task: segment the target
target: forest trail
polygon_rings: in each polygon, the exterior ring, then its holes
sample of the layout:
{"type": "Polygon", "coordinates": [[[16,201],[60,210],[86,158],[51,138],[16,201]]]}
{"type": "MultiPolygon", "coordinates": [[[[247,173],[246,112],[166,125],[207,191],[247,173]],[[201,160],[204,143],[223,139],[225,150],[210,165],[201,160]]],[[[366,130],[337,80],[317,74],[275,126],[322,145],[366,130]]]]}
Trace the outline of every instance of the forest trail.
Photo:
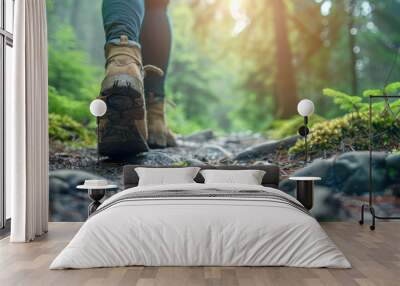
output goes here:
{"type": "MultiPolygon", "coordinates": [[[[86,209],[89,202],[86,192],[78,191],[74,188],[81,184],[87,179],[106,179],[111,183],[118,185],[120,190],[123,189],[121,177],[123,166],[127,164],[146,165],[160,165],[164,166],[173,165],[187,166],[192,165],[235,165],[278,164],[281,168],[281,178],[304,166],[302,161],[288,159],[287,150],[297,139],[296,135],[280,141],[270,140],[258,133],[247,132],[241,133],[234,133],[218,136],[211,130],[204,130],[187,136],[177,136],[178,146],[162,149],[153,149],[122,161],[115,161],[105,158],[98,158],[96,148],[78,147],[67,146],[54,141],[50,143],[49,178],[50,200],[50,212],[52,221],[83,221],[86,217],[86,209]]],[[[115,192],[107,192],[108,197],[115,192]]]]}
{"type": "MultiPolygon", "coordinates": [[[[328,158],[320,158],[305,166],[302,158],[289,158],[287,150],[299,139],[296,135],[277,141],[270,140],[257,133],[239,133],[216,136],[212,130],[206,130],[187,136],[178,136],[179,147],[151,150],[121,162],[113,161],[102,157],[98,162],[96,148],[79,148],[65,147],[57,153],[57,146],[52,145],[50,155],[50,204],[52,221],[81,221],[85,219],[87,206],[89,202],[86,192],[76,191],[75,187],[87,179],[97,179],[104,178],[123,189],[121,178],[123,166],[127,164],[148,165],[203,165],[207,164],[220,165],[238,165],[277,164],[281,170],[281,180],[280,189],[290,194],[294,194],[295,186],[294,182],[286,179],[288,175],[303,176],[314,175],[325,179],[316,186],[313,215],[319,219],[346,219],[359,217],[359,204],[366,199],[367,181],[363,178],[367,175],[368,167],[365,163],[369,153],[364,151],[339,153],[328,158]],[[343,182],[338,188],[337,181],[343,182]]],[[[397,180],[389,180],[389,175],[400,168],[400,155],[388,156],[384,154],[377,154],[376,158],[380,163],[376,165],[381,169],[376,171],[380,176],[381,190],[389,190],[400,184],[397,180]]],[[[379,211],[386,214],[398,213],[400,209],[400,201],[392,198],[400,196],[396,192],[386,198],[390,202],[381,206],[379,211]]],[[[114,193],[109,191],[108,196],[114,193]]]]}
{"type": "Polygon", "coordinates": [[[218,136],[211,130],[204,130],[187,136],[177,136],[178,146],[164,149],[153,149],[122,161],[115,161],[104,158],[97,158],[97,153],[95,148],[76,148],[64,146],[58,149],[56,145],[50,147],[50,171],[65,169],[72,169],[85,171],[106,178],[112,182],[119,183],[119,179],[122,172],[122,167],[127,164],[148,165],[203,165],[207,164],[216,165],[244,165],[267,164],[275,163],[280,165],[283,175],[301,167],[302,163],[296,160],[288,160],[287,149],[293,145],[298,138],[297,136],[289,137],[279,141],[270,140],[258,133],[245,132],[241,133],[235,133],[218,136]]]}

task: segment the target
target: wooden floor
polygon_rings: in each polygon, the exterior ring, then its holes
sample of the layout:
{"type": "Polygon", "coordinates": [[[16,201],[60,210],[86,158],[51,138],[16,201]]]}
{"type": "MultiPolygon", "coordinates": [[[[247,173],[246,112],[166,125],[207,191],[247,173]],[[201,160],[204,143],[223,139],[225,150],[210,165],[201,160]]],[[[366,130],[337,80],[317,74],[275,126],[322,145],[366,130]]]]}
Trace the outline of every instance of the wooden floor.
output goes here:
{"type": "Polygon", "coordinates": [[[190,285],[224,285],[228,286],[241,285],[249,286],[274,285],[375,285],[389,286],[394,285],[400,285],[400,223],[390,222],[380,222],[375,232],[371,232],[366,225],[361,226],[355,223],[322,223],[324,228],[351,262],[354,268],[348,270],[332,269],[311,269],[280,267],[139,267],[109,268],[82,270],[48,270],[48,266],[81,226],[79,223],[51,223],[49,233],[35,242],[27,244],[10,244],[7,237],[0,241],[0,285],[5,286],[30,285],[28,286],[43,285],[61,286],[90,285],[138,285],[142,286],[165,285],[169,286],[190,285]]]}

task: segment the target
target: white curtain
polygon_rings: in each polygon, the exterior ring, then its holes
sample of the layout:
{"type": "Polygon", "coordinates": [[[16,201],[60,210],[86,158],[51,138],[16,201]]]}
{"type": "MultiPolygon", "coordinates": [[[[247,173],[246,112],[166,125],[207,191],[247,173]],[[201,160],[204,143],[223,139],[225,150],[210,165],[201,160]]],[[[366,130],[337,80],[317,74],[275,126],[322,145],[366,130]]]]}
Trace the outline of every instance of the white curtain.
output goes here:
{"type": "Polygon", "coordinates": [[[7,168],[6,179],[6,187],[11,188],[11,233],[10,242],[28,242],[48,231],[48,140],[47,67],[47,29],[45,0],[16,0],[15,7],[14,57],[15,61],[14,72],[14,95],[6,100],[7,109],[6,114],[6,164],[7,168]]]}

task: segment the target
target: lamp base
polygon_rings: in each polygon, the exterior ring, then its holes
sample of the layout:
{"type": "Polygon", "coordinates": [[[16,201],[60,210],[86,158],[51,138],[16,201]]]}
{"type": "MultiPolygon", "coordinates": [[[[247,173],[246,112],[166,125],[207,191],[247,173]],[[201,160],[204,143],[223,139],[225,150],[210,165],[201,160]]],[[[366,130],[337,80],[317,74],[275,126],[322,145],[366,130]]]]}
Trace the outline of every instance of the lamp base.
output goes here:
{"type": "Polygon", "coordinates": [[[307,137],[310,131],[307,125],[308,123],[308,118],[306,115],[304,118],[304,125],[299,128],[298,131],[299,135],[300,135],[304,138],[305,148],[305,156],[304,165],[306,165],[308,161],[308,150],[307,137]]]}
{"type": "Polygon", "coordinates": [[[306,126],[301,126],[298,130],[299,135],[301,135],[303,137],[307,136],[309,133],[309,128],[306,126]]]}

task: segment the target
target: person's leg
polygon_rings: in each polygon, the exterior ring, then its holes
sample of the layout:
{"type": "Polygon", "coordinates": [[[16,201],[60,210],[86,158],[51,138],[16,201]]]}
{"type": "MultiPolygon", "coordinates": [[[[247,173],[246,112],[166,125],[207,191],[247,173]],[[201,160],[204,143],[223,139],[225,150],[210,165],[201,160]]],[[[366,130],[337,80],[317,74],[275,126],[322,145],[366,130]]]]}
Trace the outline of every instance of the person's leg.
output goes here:
{"type": "Polygon", "coordinates": [[[168,67],[171,47],[171,28],[167,12],[167,8],[169,0],[145,0],[145,15],[142,26],[140,40],[142,48],[143,62],[146,64],[154,65],[160,68],[164,71],[164,76],[161,77],[154,74],[147,75],[144,81],[146,92],[153,92],[162,97],[165,95],[164,83],[168,67]]]}
{"type": "Polygon", "coordinates": [[[102,11],[104,28],[106,39],[106,43],[114,42],[117,43],[121,36],[127,36],[129,40],[138,43],[139,41],[140,32],[145,12],[144,0],[103,0],[102,11]]]}
{"type": "Polygon", "coordinates": [[[106,39],[105,52],[106,64],[105,77],[102,83],[99,98],[107,104],[107,111],[105,115],[99,118],[98,125],[99,134],[98,143],[99,154],[111,157],[124,157],[148,150],[147,137],[148,136],[144,93],[142,57],[139,42],[140,31],[145,9],[143,0],[104,0],[102,9],[104,28],[106,39]]]}
{"type": "Polygon", "coordinates": [[[140,39],[142,50],[143,60],[145,64],[155,65],[164,71],[164,75],[162,76],[153,73],[147,74],[144,83],[146,97],[147,115],[147,120],[149,133],[148,142],[151,147],[158,147],[175,146],[176,144],[174,137],[166,125],[164,100],[165,94],[165,83],[168,67],[171,48],[172,37],[171,28],[167,11],[169,0],[145,0],[145,16],[143,21],[140,39]]]}

